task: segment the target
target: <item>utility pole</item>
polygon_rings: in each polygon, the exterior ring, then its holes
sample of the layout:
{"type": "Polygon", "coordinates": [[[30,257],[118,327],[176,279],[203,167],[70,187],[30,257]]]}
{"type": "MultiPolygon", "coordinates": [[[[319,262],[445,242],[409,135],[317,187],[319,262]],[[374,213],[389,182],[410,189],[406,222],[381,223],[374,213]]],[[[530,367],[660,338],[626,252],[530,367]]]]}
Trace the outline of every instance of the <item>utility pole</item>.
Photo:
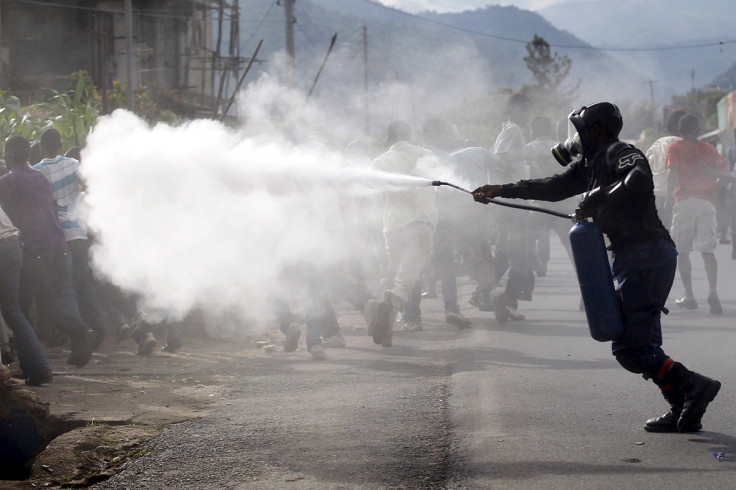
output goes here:
{"type": "Polygon", "coordinates": [[[132,61],[132,14],[132,0],[125,0],[125,11],[126,33],[126,61],[127,83],[127,107],[130,112],[134,111],[133,92],[132,61]]]}
{"type": "Polygon", "coordinates": [[[691,79],[691,92],[695,93],[695,69],[691,69],[690,71],[691,79]]]}
{"type": "Polygon", "coordinates": [[[239,76],[240,50],[239,25],[239,0],[233,0],[231,8],[230,37],[229,50],[230,58],[234,58],[234,62],[232,71],[234,79],[237,80],[239,76]]]}
{"type": "Polygon", "coordinates": [[[294,4],[295,0],[285,0],[285,27],[286,41],[287,63],[287,78],[290,88],[294,88],[296,84],[296,76],[294,33],[294,23],[296,22],[294,16],[294,4]]]}
{"type": "Polygon", "coordinates": [[[648,83],[650,88],[651,108],[651,116],[652,122],[655,128],[655,129],[659,130],[659,123],[656,117],[655,118],[656,113],[656,109],[654,91],[653,87],[656,82],[651,79],[645,83],[648,83]]]}
{"type": "Polygon", "coordinates": [[[651,104],[654,111],[655,105],[655,99],[653,86],[655,82],[655,81],[650,79],[648,82],[650,87],[650,92],[651,104]]]}
{"type": "Polygon", "coordinates": [[[364,92],[365,114],[365,134],[368,135],[370,130],[369,96],[368,83],[368,55],[367,32],[367,27],[366,25],[363,26],[364,62],[364,92]]]}
{"type": "MultiPolygon", "coordinates": [[[[222,33],[224,18],[224,5],[222,1],[220,1],[218,7],[217,37],[216,39],[215,48],[213,52],[212,64],[211,81],[213,89],[213,96],[214,94],[215,80],[219,69],[221,54],[222,33]]],[[[215,99],[213,103],[213,114],[217,114],[218,108],[220,101],[215,99]]],[[[222,93],[218,94],[218,99],[220,98],[222,93]]],[[[225,72],[219,76],[225,76],[225,72]]]]}

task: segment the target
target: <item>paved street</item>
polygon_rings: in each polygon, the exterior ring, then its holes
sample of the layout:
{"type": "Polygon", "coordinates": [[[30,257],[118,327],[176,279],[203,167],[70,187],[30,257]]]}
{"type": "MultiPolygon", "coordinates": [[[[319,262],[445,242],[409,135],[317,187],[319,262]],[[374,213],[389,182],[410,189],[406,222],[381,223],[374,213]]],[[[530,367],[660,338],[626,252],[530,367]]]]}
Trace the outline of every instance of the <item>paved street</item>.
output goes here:
{"type": "Polygon", "coordinates": [[[444,323],[440,299],[423,300],[424,332],[395,334],[393,348],[377,347],[366,334],[360,315],[340,304],[339,318],[346,331],[347,348],[328,350],[329,361],[313,362],[302,342],[297,352],[250,359],[225,405],[201,419],[170,426],[145,455],[131,462],[122,473],[95,488],[502,488],[506,489],[673,488],[731,489],[736,478],[736,422],[733,417],[736,338],[736,261],[730,260],[730,244],[717,249],[720,266],[720,295],[725,310],[723,316],[710,316],[706,301],[707,287],[700,257],[693,254],[694,280],[700,310],[678,310],[673,300],[683,294],[678,276],[670,300],[670,315],[664,318],[665,351],[691,369],[721,380],[724,386],[703,420],[704,431],[694,434],[649,434],[642,429],[645,419],[665,413],[667,407],[654,384],[621,369],[610,354],[610,345],[590,339],[584,315],[578,310],[579,292],[569,261],[554,237],[548,276],[538,278],[533,303],[520,303],[527,320],[498,326],[492,313],[481,313],[466,304],[474,285],[461,277],[461,306],[475,324],[462,332],[444,323]],[[726,454],[720,461],[709,450],[726,454]]]}

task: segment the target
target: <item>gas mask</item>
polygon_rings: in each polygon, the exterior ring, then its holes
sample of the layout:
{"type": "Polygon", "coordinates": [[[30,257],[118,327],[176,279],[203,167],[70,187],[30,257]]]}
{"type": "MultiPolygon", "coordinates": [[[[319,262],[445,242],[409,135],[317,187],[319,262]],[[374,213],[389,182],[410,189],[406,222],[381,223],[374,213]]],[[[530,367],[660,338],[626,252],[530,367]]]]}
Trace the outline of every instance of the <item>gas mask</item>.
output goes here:
{"type": "Polygon", "coordinates": [[[586,107],[584,106],[579,109],[570,113],[567,120],[568,132],[568,137],[563,143],[559,143],[552,148],[552,155],[561,166],[566,166],[576,159],[582,158],[583,152],[583,145],[580,132],[585,126],[582,114],[586,107]]]}
{"type": "Polygon", "coordinates": [[[582,146],[579,135],[576,131],[573,136],[568,137],[565,142],[556,144],[551,150],[554,157],[559,164],[566,167],[569,164],[576,158],[582,157],[582,146]]]}
{"type": "Polygon", "coordinates": [[[586,157],[586,153],[595,150],[595,144],[589,140],[591,136],[590,131],[595,125],[599,127],[598,133],[602,132],[609,138],[617,138],[623,124],[621,114],[617,106],[607,101],[589,106],[583,106],[568,115],[568,137],[565,142],[555,145],[552,149],[553,157],[563,166],[568,166],[574,159],[586,157]]]}

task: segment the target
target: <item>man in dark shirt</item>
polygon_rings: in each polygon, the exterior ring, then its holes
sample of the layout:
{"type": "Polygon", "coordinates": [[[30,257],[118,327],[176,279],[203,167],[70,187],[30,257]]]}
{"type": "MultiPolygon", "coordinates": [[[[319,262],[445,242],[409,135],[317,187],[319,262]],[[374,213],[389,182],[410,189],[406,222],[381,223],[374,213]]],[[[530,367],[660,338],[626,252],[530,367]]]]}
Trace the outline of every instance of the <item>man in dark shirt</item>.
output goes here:
{"type": "Polygon", "coordinates": [[[592,218],[609,238],[612,255],[611,265],[624,318],[624,333],[612,343],[613,354],[622,367],[653,381],[661,390],[670,407],[670,412],[646,422],[645,430],[655,432],[693,432],[702,429],[701,420],[707,406],[716,396],[720,388],[720,382],[691,371],[665,354],[663,350],[660,317],[675,276],[677,252],[668,232],[661,222],[656,211],[651,170],[641,151],[617,139],[623,123],[619,109],[614,104],[603,102],[574,111],[569,117],[578,134],[570,140],[568,156],[581,155],[565,172],[548,178],[521,181],[511,184],[481,186],[472,193],[477,201],[487,203],[489,198],[501,197],[557,201],[584,193],[579,205],[578,218],[592,218]]]}
{"type": "Polygon", "coordinates": [[[14,136],[7,140],[5,147],[5,158],[9,168],[8,173],[0,178],[0,204],[19,231],[23,249],[23,265],[21,273],[20,300],[24,314],[28,317],[31,304],[35,298],[40,325],[53,325],[71,339],[71,354],[66,362],[82,368],[90,360],[96,335],[80,318],[72,281],[71,259],[67,251],[65,237],[58,220],[50,185],[43,173],[30,167],[28,163],[30,148],[29,142],[24,137],[14,136]]]}

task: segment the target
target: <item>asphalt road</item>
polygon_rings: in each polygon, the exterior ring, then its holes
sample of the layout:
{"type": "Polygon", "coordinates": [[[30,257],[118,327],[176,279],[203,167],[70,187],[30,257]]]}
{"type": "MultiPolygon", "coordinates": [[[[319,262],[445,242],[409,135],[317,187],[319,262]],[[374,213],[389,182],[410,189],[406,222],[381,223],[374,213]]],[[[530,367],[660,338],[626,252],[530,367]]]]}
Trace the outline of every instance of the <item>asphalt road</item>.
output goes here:
{"type": "Polygon", "coordinates": [[[709,315],[706,301],[707,287],[700,257],[693,255],[695,289],[702,307],[695,311],[679,310],[673,300],[683,293],[677,277],[668,305],[671,312],[664,320],[664,351],[690,368],[723,381],[723,388],[703,419],[704,431],[694,434],[649,434],[642,429],[645,420],[668,410],[655,385],[621,369],[610,354],[610,345],[590,339],[584,315],[578,310],[579,294],[572,267],[556,241],[547,276],[538,278],[533,302],[520,304],[527,320],[498,325],[491,313],[481,313],[466,304],[474,285],[460,278],[462,311],[475,322],[471,329],[460,331],[444,323],[440,299],[425,300],[422,305],[425,329],[415,333],[395,333],[393,348],[376,347],[366,333],[360,316],[342,305],[339,318],[346,331],[348,347],[328,350],[329,360],[315,363],[302,344],[297,352],[252,360],[226,405],[202,419],[170,426],[144,456],[132,461],[122,473],[95,488],[256,488],[260,489],[415,488],[501,488],[506,489],[675,488],[730,489],[736,480],[736,421],[733,417],[736,338],[736,262],[730,259],[730,245],[718,246],[722,316],[709,315]],[[725,455],[718,460],[711,451],[725,455]]]}

